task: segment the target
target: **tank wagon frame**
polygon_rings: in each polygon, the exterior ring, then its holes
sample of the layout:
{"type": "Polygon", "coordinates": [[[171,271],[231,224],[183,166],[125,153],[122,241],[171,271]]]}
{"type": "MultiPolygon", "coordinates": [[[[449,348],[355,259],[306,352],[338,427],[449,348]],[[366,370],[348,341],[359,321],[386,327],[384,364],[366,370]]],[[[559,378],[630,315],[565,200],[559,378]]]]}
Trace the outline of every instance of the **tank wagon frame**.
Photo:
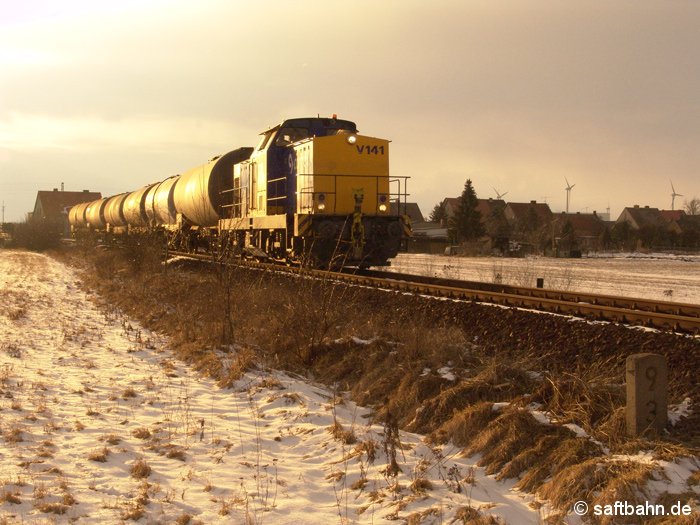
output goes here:
{"type": "Polygon", "coordinates": [[[130,192],[75,206],[68,213],[74,235],[89,231],[111,236],[162,233],[170,248],[189,251],[207,251],[287,261],[304,261],[315,267],[368,266],[385,266],[405,245],[410,233],[410,221],[405,213],[408,178],[389,175],[389,140],[358,134],[355,122],[334,118],[303,118],[289,119],[263,132],[257,146],[238,148],[181,174],[130,192]]]}

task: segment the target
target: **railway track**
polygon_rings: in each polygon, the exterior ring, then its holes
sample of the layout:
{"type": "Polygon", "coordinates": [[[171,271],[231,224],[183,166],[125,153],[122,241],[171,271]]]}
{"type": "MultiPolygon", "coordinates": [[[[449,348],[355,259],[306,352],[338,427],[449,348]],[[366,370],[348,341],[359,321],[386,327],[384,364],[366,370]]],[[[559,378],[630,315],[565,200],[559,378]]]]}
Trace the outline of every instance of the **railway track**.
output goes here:
{"type": "MultiPolygon", "coordinates": [[[[604,295],[512,286],[508,285],[437,278],[374,270],[345,270],[341,272],[302,269],[297,267],[250,261],[236,261],[237,264],[255,268],[308,275],[366,286],[455,299],[496,304],[508,307],[518,307],[560,314],[577,316],[593,320],[615,322],[632,325],[638,325],[691,334],[700,334],[700,305],[608,295],[604,295]]],[[[214,256],[176,252],[169,254],[198,260],[215,261],[214,256]]]]}

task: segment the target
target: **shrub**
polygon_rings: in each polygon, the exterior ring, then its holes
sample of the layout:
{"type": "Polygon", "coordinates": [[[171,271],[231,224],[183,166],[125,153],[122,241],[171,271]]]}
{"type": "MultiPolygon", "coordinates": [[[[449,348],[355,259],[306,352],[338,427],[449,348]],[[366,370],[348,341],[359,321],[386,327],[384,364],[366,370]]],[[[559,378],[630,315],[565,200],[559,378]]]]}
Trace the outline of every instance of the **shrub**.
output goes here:
{"type": "Polygon", "coordinates": [[[14,239],[17,246],[26,248],[35,251],[43,251],[49,249],[58,247],[63,233],[64,225],[62,220],[58,219],[34,219],[20,224],[15,228],[14,239]]]}

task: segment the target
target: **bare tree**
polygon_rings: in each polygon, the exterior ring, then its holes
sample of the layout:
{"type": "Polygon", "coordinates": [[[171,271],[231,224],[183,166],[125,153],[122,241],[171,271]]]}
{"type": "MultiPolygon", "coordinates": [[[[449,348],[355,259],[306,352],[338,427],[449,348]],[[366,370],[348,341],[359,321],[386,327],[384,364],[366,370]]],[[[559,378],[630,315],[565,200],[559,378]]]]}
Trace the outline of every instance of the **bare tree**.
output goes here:
{"type": "Polygon", "coordinates": [[[695,197],[689,201],[687,200],[684,201],[684,205],[686,213],[690,215],[700,215],[700,198],[695,197]]]}

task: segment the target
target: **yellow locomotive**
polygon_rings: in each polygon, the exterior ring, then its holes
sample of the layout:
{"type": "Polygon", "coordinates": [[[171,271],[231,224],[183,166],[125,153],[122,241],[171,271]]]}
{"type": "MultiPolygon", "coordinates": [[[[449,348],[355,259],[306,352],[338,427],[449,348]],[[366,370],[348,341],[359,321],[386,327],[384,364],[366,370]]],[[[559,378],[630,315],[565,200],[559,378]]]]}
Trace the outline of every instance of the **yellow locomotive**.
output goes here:
{"type": "Polygon", "coordinates": [[[215,249],[281,260],[305,260],[316,267],[367,266],[387,265],[402,247],[410,234],[410,223],[405,215],[406,177],[392,177],[389,173],[389,140],[358,135],[355,123],[334,118],[291,118],[262,133],[258,146],[237,149],[182,174],[129,193],[74,207],[68,215],[74,230],[91,229],[131,234],[156,229],[167,233],[171,245],[190,250],[215,249]]]}

